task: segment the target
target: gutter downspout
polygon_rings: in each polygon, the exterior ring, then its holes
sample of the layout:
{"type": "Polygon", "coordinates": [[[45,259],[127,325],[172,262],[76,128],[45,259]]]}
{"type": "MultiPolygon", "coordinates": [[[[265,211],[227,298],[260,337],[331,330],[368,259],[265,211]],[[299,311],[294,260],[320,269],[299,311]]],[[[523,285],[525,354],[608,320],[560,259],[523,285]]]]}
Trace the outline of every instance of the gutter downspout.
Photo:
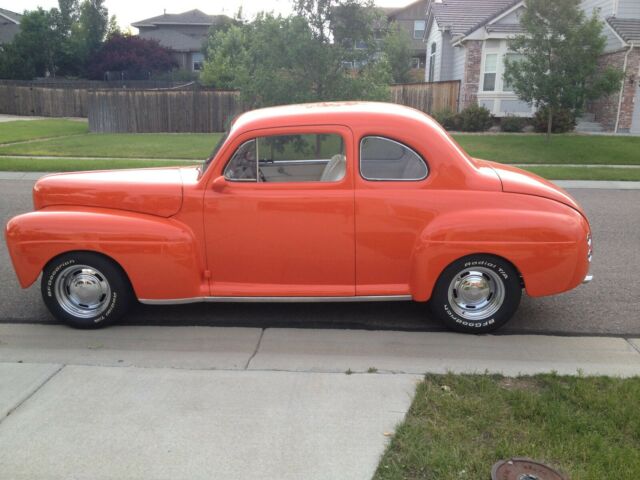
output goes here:
{"type": "Polygon", "coordinates": [[[634,48],[634,44],[632,41],[628,50],[625,55],[623,66],[623,78],[621,82],[621,86],[619,94],[615,127],[614,130],[615,133],[618,133],[619,120],[622,102],[623,94],[625,83],[626,70],[627,70],[628,57],[631,52],[634,48]]]}

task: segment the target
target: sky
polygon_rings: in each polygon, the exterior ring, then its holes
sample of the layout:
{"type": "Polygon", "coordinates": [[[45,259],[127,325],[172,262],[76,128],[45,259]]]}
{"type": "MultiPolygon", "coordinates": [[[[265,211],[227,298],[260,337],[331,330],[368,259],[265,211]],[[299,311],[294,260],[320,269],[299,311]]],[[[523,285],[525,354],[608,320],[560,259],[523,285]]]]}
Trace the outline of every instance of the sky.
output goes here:
{"type": "MultiPolygon", "coordinates": [[[[208,1],[186,0],[106,0],[105,4],[109,11],[110,15],[116,14],[119,25],[126,30],[131,23],[162,14],[164,9],[169,13],[179,13],[197,8],[208,14],[226,14],[232,17],[237,11],[242,5],[244,16],[249,18],[259,11],[271,11],[278,13],[286,14],[291,12],[291,0],[218,0],[208,1]]],[[[25,10],[35,9],[39,6],[45,9],[49,9],[58,5],[57,0],[0,0],[0,8],[21,13],[25,10]]],[[[400,7],[411,3],[415,0],[377,0],[376,5],[383,7],[400,7]]],[[[132,33],[137,33],[137,29],[132,29],[132,33]]]]}

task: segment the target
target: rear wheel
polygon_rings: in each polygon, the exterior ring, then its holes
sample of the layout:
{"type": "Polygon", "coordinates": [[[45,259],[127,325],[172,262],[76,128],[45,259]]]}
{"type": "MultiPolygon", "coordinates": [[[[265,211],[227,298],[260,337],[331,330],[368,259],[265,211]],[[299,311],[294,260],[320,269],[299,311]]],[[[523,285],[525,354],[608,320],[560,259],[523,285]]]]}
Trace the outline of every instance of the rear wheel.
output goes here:
{"type": "Polygon", "coordinates": [[[444,270],[436,283],[430,303],[432,312],[451,329],[467,333],[486,333],[497,329],[509,320],[518,308],[522,294],[519,274],[511,264],[502,258],[489,255],[471,255],[455,261],[444,270]]]}
{"type": "Polygon", "coordinates": [[[47,307],[56,318],[73,327],[88,329],[104,327],[120,319],[130,307],[133,297],[131,287],[125,274],[116,263],[103,256],[89,252],[71,252],[57,257],[48,263],[43,272],[41,287],[42,296],[47,307]]]}

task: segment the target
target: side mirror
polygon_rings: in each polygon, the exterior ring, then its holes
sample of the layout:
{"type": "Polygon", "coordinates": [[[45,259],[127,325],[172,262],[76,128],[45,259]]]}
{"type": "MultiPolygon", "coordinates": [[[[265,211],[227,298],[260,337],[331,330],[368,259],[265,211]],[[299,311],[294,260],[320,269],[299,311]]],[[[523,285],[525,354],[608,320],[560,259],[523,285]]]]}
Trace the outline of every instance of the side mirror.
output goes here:
{"type": "Polygon", "coordinates": [[[224,176],[223,177],[222,175],[215,178],[212,183],[212,189],[217,192],[222,192],[226,187],[228,183],[224,176]]]}

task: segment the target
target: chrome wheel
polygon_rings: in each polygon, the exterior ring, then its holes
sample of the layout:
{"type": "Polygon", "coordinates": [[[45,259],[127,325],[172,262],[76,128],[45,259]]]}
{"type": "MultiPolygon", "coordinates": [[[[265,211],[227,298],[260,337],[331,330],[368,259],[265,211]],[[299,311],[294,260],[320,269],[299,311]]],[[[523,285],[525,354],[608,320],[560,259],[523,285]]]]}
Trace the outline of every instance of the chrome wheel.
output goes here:
{"type": "Polygon", "coordinates": [[[85,265],[73,265],[64,269],[56,278],[54,288],[56,299],[61,308],[74,317],[86,319],[98,316],[107,309],[111,295],[111,287],[105,276],[98,269],[85,265]]]}
{"type": "Polygon", "coordinates": [[[449,284],[448,295],[449,304],[454,312],[461,317],[471,321],[487,319],[496,313],[503,304],[505,297],[505,289],[503,281],[497,273],[490,269],[478,265],[458,272],[449,284]]]}

